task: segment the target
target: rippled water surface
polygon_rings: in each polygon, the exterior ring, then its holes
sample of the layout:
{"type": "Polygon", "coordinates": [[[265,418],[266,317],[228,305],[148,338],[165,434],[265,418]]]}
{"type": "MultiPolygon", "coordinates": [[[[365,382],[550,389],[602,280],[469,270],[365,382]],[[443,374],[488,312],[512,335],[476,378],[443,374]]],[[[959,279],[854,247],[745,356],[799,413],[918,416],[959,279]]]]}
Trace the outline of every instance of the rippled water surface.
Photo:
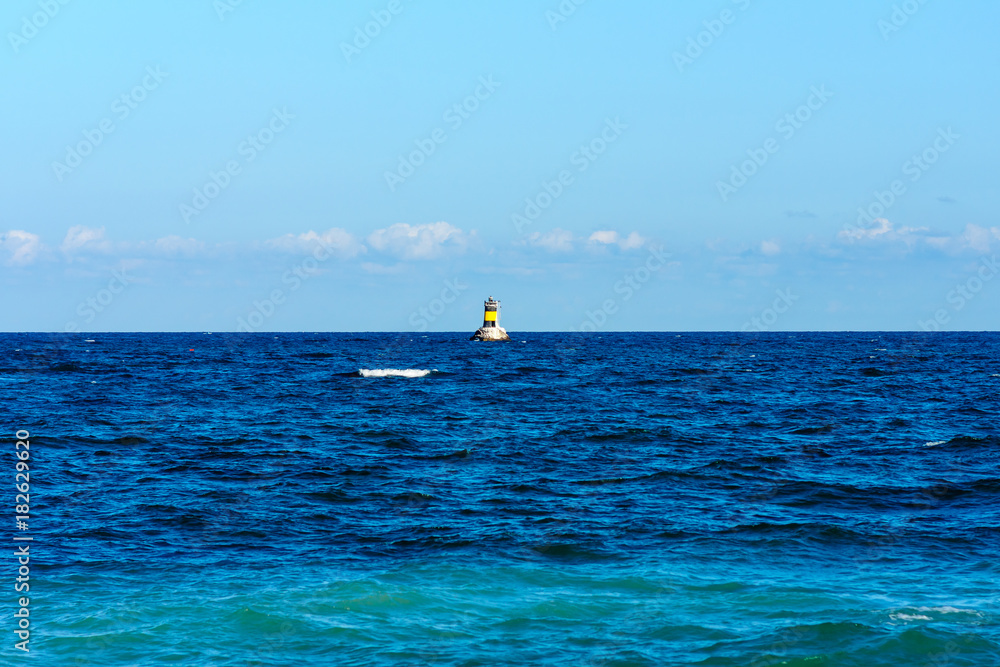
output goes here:
{"type": "MultiPolygon", "coordinates": [[[[508,344],[470,343],[467,334],[0,334],[0,371],[9,452],[17,428],[31,436],[32,662],[41,665],[747,665],[1000,666],[1000,455],[1000,336],[990,334],[521,334],[508,344]]],[[[1,656],[15,659],[9,592],[1,656]]]]}

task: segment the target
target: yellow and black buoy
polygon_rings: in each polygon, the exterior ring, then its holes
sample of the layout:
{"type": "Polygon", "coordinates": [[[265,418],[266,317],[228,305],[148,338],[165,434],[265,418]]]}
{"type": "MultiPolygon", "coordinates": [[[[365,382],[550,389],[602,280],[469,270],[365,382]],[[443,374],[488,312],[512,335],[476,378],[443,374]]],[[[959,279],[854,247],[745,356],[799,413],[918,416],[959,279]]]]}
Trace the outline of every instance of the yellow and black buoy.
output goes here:
{"type": "Polygon", "coordinates": [[[482,327],[478,329],[470,340],[483,341],[511,341],[505,330],[499,326],[500,302],[493,299],[491,295],[484,303],[484,319],[482,327]]]}

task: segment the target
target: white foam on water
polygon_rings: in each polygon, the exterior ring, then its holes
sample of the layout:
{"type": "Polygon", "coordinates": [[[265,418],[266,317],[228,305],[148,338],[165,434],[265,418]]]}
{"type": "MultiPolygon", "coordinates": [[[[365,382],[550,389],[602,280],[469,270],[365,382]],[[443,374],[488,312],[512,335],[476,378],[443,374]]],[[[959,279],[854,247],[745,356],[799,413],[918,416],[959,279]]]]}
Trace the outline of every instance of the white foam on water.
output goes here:
{"type": "Polygon", "coordinates": [[[896,613],[894,614],[890,614],[890,618],[893,620],[911,621],[918,620],[931,620],[931,617],[923,615],[913,615],[901,613],[896,613]]]}
{"type": "Polygon", "coordinates": [[[930,607],[923,606],[913,608],[917,611],[924,612],[953,613],[957,613],[972,614],[978,616],[982,615],[980,612],[974,609],[961,609],[950,606],[944,606],[930,607]]]}
{"type": "Polygon", "coordinates": [[[935,441],[933,442],[929,442],[924,444],[925,447],[931,447],[945,444],[949,441],[935,441]]]}
{"type": "Polygon", "coordinates": [[[977,617],[982,617],[981,613],[973,609],[962,609],[946,605],[944,606],[926,606],[906,607],[890,613],[890,619],[898,621],[928,621],[933,620],[933,614],[971,614],[977,617]]]}
{"type": "Polygon", "coordinates": [[[359,369],[359,375],[366,378],[375,377],[396,377],[415,378],[424,377],[435,371],[436,369],[431,370],[425,369],[359,369]]]}

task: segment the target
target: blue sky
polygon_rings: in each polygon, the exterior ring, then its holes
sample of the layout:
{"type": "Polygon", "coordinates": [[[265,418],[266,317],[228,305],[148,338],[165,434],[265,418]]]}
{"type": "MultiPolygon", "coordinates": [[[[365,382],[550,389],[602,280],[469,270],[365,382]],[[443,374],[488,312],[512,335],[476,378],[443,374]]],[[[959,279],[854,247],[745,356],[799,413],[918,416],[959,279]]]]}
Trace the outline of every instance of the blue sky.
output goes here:
{"type": "Polygon", "coordinates": [[[997,328],[1000,302],[997,148],[1000,7],[984,0],[955,4],[932,2],[765,3],[757,0],[670,3],[555,0],[470,5],[406,0],[349,3],[204,0],[132,3],[9,0],[0,11],[3,139],[0,167],[0,330],[13,331],[443,330],[472,332],[481,321],[482,300],[490,294],[503,300],[502,324],[510,330],[973,330],[997,328]]]}

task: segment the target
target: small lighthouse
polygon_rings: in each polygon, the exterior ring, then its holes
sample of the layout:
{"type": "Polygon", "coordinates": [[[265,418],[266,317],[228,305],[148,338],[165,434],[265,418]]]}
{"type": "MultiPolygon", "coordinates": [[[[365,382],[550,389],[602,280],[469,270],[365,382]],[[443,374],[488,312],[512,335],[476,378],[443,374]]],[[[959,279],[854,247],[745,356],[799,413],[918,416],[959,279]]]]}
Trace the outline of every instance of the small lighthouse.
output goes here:
{"type": "Polygon", "coordinates": [[[469,340],[486,341],[511,341],[505,330],[499,326],[500,302],[491,296],[484,303],[484,319],[483,324],[469,340]]]}

